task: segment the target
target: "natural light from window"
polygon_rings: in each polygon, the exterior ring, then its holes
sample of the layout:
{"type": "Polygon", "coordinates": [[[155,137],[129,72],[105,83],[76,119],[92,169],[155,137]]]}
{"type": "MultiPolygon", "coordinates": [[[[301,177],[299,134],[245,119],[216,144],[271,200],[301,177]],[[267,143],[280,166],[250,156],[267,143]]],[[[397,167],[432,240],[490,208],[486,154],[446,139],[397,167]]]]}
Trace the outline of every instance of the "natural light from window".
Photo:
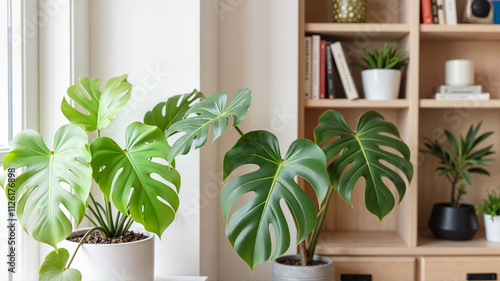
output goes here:
{"type": "MultiPolygon", "coordinates": [[[[9,128],[12,120],[9,117],[9,77],[9,52],[8,47],[9,43],[8,36],[8,9],[0,9],[0,53],[0,88],[1,86],[0,94],[0,150],[5,150],[8,148],[9,136],[9,128]]],[[[2,6],[6,7],[6,0],[2,6]]]]}

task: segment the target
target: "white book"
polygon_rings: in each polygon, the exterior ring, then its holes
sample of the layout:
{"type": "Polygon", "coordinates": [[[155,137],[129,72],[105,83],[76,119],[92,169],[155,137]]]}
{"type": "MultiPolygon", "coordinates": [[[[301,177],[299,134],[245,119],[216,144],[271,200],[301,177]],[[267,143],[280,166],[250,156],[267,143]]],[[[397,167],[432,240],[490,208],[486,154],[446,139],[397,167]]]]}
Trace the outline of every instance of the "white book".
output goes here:
{"type": "Polygon", "coordinates": [[[482,93],[482,85],[457,86],[441,85],[433,89],[433,93],[441,93],[450,94],[454,93],[463,94],[475,94],[482,93]]]}
{"type": "Polygon", "coordinates": [[[331,47],[332,54],[334,58],[337,68],[346,96],[349,100],[353,100],[359,98],[359,96],[352,77],[345,55],[342,46],[340,42],[335,42],[330,45],[331,47]]]}
{"type": "Polygon", "coordinates": [[[444,6],[445,11],[446,23],[448,25],[457,25],[457,17],[456,0],[443,0],[445,1],[444,6]]]}
{"type": "Polygon", "coordinates": [[[311,66],[312,74],[312,79],[311,83],[312,83],[311,99],[319,99],[320,87],[320,43],[321,39],[320,35],[313,35],[312,38],[312,68],[311,66]]]}
{"type": "Polygon", "coordinates": [[[311,81],[312,55],[311,57],[312,40],[311,36],[306,36],[305,39],[305,63],[304,84],[304,98],[306,99],[310,99],[311,97],[311,81]]]}
{"type": "Polygon", "coordinates": [[[438,100],[490,100],[490,93],[470,94],[455,94],[457,93],[452,94],[440,93],[436,93],[435,95],[435,99],[438,100]]]}
{"type": "Polygon", "coordinates": [[[444,0],[438,0],[436,1],[437,5],[437,10],[438,14],[439,24],[443,25],[446,24],[446,17],[445,13],[444,0]]]}

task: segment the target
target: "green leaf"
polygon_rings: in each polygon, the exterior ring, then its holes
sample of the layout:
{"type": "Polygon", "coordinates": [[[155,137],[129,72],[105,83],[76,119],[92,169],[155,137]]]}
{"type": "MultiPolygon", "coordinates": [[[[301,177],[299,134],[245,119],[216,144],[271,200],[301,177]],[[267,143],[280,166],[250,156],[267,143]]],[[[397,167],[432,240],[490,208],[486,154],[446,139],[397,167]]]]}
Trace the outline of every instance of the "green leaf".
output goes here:
{"type": "Polygon", "coordinates": [[[365,205],[370,212],[376,215],[381,219],[394,208],[394,197],[382,179],[384,177],[391,181],[397,189],[400,202],[406,191],[406,184],[399,174],[381,161],[387,162],[403,173],[409,183],[413,175],[413,167],[410,161],[410,152],[408,146],[400,140],[398,130],[392,123],[385,121],[381,115],[373,111],[368,111],[361,116],[358,121],[356,132],[352,131],[341,114],[335,111],[328,110],[319,119],[319,123],[314,132],[316,143],[321,144],[332,138],[339,138],[323,146],[323,150],[329,160],[338,155],[329,166],[328,170],[332,186],[338,189],[338,193],[345,201],[352,205],[351,196],[355,183],[363,176],[365,180],[365,205]],[[383,149],[382,147],[392,148],[398,152],[401,156],[383,149]],[[381,135],[382,132],[393,136],[381,135]],[[351,164],[353,164],[351,168],[346,168],[351,164]]]}
{"type": "Polygon", "coordinates": [[[169,161],[173,161],[176,156],[187,154],[194,142],[196,148],[203,146],[207,140],[208,132],[210,124],[213,124],[214,132],[213,140],[216,140],[226,129],[229,117],[233,116],[233,127],[241,123],[244,118],[251,101],[251,90],[245,88],[238,91],[235,97],[226,109],[227,99],[227,93],[218,93],[211,96],[201,102],[194,105],[186,112],[187,118],[175,123],[165,132],[165,136],[169,137],[178,133],[184,133],[173,145],[168,156],[169,161]]]}
{"type": "MultiPolygon", "coordinates": [[[[18,169],[22,167],[26,167],[25,171],[16,178],[14,187],[8,187],[15,190],[16,208],[18,219],[25,231],[29,232],[30,225],[33,238],[39,241],[56,247],[58,243],[70,235],[72,231],[71,221],[64,213],[61,205],[65,207],[78,225],[84,217],[91,185],[91,169],[88,163],[90,159],[90,152],[87,144],[88,140],[86,133],[79,127],[69,124],[58,129],[54,138],[54,151],[49,150],[38,133],[32,130],[27,130],[20,133],[10,143],[11,148],[3,163],[5,172],[10,168],[18,169]],[[67,183],[78,196],[76,196],[68,190],[62,187],[60,183],[67,183]]],[[[6,188],[5,182],[6,172],[0,178],[0,183],[6,188]]]]}
{"type": "Polygon", "coordinates": [[[134,122],[127,127],[125,136],[126,142],[125,149],[121,149],[111,138],[101,137],[93,141],[91,145],[93,176],[102,191],[108,199],[112,201],[119,211],[126,215],[130,214],[133,219],[144,226],[146,230],[153,232],[160,236],[163,232],[174,219],[179,203],[178,193],[180,186],[180,177],[177,171],[166,163],[170,148],[162,132],[156,127],[143,124],[139,122],[134,122]],[[157,175],[175,187],[174,189],[152,176],[157,175]],[[164,164],[154,159],[163,159],[164,164]]]}
{"type": "Polygon", "coordinates": [[[69,259],[69,254],[67,250],[63,248],[61,248],[53,251],[48,254],[43,262],[39,271],[39,281],[78,281],[82,279],[81,273],[76,269],[71,269],[73,268],[66,269],[66,265],[69,259]]]}
{"type": "Polygon", "coordinates": [[[271,236],[269,229],[269,224],[273,227],[276,237],[276,247],[273,258],[280,256],[287,250],[290,244],[289,228],[279,202],[284,200],[288,205],[296,222],[299,243],[305,239],[315,227],[317,215],[313,202],[295,181],[295,177],[300,177],[311,183],[320,204],[324,199],[328,189],[328,179],[325,156],[320,148],[309,140],[301,139],[294,141],[283,159],[281,155],[277,138],[272,133],[265,131],[254,131],[244,135],[225,155],[223,167],[223,178],[225,179],[236,169],[241,166],[252,164],[259,166],[259,170],[245,174],[226,183],[221,190],[221,201],[223,214],[227,223],[226,230],[226,235],[240,257],[253,269],[256,265],[269,259],[272,251],[271,236]],[[252,193],[253,197],[245,204],[234,212],[228,221],[229,213],[235,202],[247,193],[252,193]]]}
{"type": "Polygon", "coordinates": [[[147,112],[144,118],[144,124],[156,126],[163,132],[164,132],[174,123],[179,121],[183,119],[188,109],[196,102],[204,97],[202,93],[196,90],[188,94],[178,95],[171,97],[165,102],[158,103],[152,110],[147,112]]]}
{"type": "Polygon", "coordinates": [[[115,119],[122,108],[129,100],[132,86],[127,80],[127,74],[110,79],[105,86],[103,92],[99,91],[100,79],[91,79],[83,77],[79,78],[80,87],[76,84],[68,88],[67,93],[69,98],[84,109],[86,112],[82,113],[73,107],[63,98],[61,106],[62,112],[71,123],[79,126],[88,131],[100,130],[106,127],[109,123],[115,119]],[[80,89],[83,88],[84,92],[80,89]]]}

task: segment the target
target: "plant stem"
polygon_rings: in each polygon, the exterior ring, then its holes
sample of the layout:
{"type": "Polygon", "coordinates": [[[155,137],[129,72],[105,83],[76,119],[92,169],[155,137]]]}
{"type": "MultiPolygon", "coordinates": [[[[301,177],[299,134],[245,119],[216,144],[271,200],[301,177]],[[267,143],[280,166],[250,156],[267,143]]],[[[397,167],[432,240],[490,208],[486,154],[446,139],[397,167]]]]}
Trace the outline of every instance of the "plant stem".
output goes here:
{"type": "Polygon", "coordinates": [[[107,207],[106,208],[108,211],[107,215],[110,223],[109,228],[110,226],[110,231],[115,237],[115,229],[113,221],[113,218],[112,209],[110,201],[108,201],[106,200],[107,207]]]}
{"type": "Polygon", "coordinates": [[[451,207],[457,207],[456,205],[455,198],[456,182],[457,181],[453,181],[452,183],[451,198],[450,203],[451,207]]]}
{"type": "Polygon", "coordinates": [[[302,266],[307,266],[308,262],[308,257],[306,247],[305,241],[304,241],[300,243],[299,242],[298,248],[299,246],[299,251],[301,256],[301,260],[302,266]]]}
{"type": "Polygon", "coordinates": [[[317,242],[321,229],[325,219],[330,200],[334,190],[333,186],[329,185],[329,189],[327,194],[326,199],[321,207],[319,212],[319,216],[317,224],[310,237],[310,238],[309,244],[307,250],[308,254],[308,258],[312,260],[312,259],[314,255],[317,242]]]}
{"type": "Polygon", "coordinates": [[[96,209],[94,212],[93,208],[89,205],[89,208],[97,220],[98,220],[102,227],[107,228],[107,227],[100,212],[98,205],[97,206],[96,202],[93,197],[91,193],[90,196],[90,197],[96,209]]]}
{"type": "Polygon", "coordinates": [[[72,256],[72,257],[66,267],[67,270],[69,268],[72,262],[75,257],[77,252],[79,249],[81,245],[89,234],[95,230],[99,230],[106,231],[102,227],[96,226],[87,231],[78,244],[76,249],[72,256]]]}
{"type": "Polygon", "coordinates": [[[235,128],[240,135],[241,136],[245,135],[244,134],[239,128],[238,126],[235,126],[235,128]]]}

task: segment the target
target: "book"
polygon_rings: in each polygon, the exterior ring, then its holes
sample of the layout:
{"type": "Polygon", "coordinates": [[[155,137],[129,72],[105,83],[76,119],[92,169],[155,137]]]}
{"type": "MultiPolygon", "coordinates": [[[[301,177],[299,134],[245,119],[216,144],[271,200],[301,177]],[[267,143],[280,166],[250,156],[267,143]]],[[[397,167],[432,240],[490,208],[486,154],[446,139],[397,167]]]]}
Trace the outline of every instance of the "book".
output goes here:
{"type": "Polygon", "coordinates": [[[312,78],[311,82],[312,84],[311,99],[319,99],[320,85],[320,44],[321,38],[320,40],[320,35],[313,35],[312,38],[312,66],[311,70],[312,74],[312,78]]]}
{"type": "Polygon", "coordinates": [[[320,43],[320,85],[319,98],[321,99],[325,99],[326,78],[326,40],[321,40],[320,43]]]}
{"type": "Polygon", "coordinates": [[[422,22],[425,24],[433,24],[433,20],[431,4],[431,0],[421,0],[421,6],[422,18],[422,22]]]}
{"type": "Polygon", "coordinates": [[[305,39],[305,62],[304,83],[304,98],[306,99],[310,99],[311,97],[311,76],[312,58],[311,56],[312,40],[311,36],[306,36],[305,39]]]}
{"type": "Polygon", "coordinates": [[[443,25],[446,24],[446,17],[444,5],[444,0],[437,0],[437,8],[439,24],[443,25]]]}
{"type": "Polygon", "coordinates": [[[474,94],[481,93],[482,91],[482,87],[481,85],[461,86],[454,86],[442,85],[433,89],[434,94],[435,93],[455,94],[474,94]]]}
{"type": "Polygon", "coordinates": [[[327,41],[326,48],[326,98],[331,99],[335,98],[335,86],[334,77],[333,56],[331,52],[331,42],[327,41]]]}
{"type": "Polygon", "coordinates": [[[456,25],[457,23],[457,17],[456,0],[445,0],[444,7],[445,5],[446,24],[449,25],[456,25]]]}
{"type": "Polygon", "coordinates": [[[431,8],[433,20],[433,24],[438,24],[439,22],[437,7],[437,0],[431,0],[431,8]]]}
{"type": "Polygon", "coordinates": [[[333,57],[339,73],[341,80],[346,96],[349,100],[353,100],[359,98],[359,96],[352,77],[342,46],[340,42],[336,42],[331,44],[331,48],[333,57]]]}
{"type": "Polygon", "coordinates": [[[435,99],[438,100],[490,100],[490,93],[469,94],[456,94],[436,93],[435,95],[435,99]]]}

